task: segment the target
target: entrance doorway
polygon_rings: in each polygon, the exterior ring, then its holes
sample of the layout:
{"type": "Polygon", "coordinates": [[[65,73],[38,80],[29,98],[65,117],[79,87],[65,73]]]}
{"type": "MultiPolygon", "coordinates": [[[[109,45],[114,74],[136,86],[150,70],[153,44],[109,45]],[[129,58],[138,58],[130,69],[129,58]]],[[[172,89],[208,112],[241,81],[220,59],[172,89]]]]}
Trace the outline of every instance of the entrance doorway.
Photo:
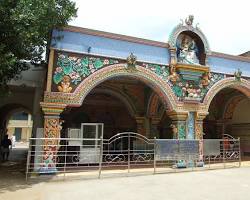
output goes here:
{"type": "Polygon", "coordinates": [[[171,120],[166,114],[167,105],[161,98],[155,90],[149,85],[136,78],[122,76],[120,77],[112,78],[103,82],[98,85],[88,93],[80,107],[68,108],[61,114],[61,117],[64,121],[62,135],[67,136],[67,128],[76,128],[80,129],[81,123],[104,123],[104,139],[110,138],[116,134],[122,132],[135,132],[150,138],[172,138],[172,134],[170,126],[171,120]]]}

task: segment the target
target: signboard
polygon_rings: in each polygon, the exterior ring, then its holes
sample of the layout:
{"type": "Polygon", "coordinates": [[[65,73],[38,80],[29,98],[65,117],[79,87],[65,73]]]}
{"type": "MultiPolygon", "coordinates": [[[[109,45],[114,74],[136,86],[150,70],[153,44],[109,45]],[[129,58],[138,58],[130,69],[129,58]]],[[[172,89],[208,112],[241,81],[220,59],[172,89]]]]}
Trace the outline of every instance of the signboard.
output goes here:
{"type": "Polygon", "coordinates": [[[220,149],[220,140],[209,139],[205,139],[207,140],[204,140],[204,153],[205,157],[207,155],[219,155],[221,154],[220,149]]]}
{"type": "Polygon", "coordinates": [[[199,157],[199,141],[197,140],[156,140],[156,150],[155,154],[156,156],[156,160],[189,160],[198,159],[199,157]]]}
{"type": "Polygon", "coordinates": [[[79,163],[99,163],[100,155],[100,148],[83,148],[85,149],[81,149],[80,154],[79,163]]]}
{"type": "Polygon", "coordinates": [[[178,154],[178,145],[179,147],[178,142],[179,144],[178,140],[164,140],[160,139],[162,140],[156,140],[156,159],[159,160],[169,160],[174,159],[177,154],[178,154]]]}
{"type": "Polygon", "coordinates": [[[197,140],[198,141],[194,140],[179,140],[179,153],[182,154],[188,154],[186,155],[195,154],[199,154],[199,141],[197,140]]]}

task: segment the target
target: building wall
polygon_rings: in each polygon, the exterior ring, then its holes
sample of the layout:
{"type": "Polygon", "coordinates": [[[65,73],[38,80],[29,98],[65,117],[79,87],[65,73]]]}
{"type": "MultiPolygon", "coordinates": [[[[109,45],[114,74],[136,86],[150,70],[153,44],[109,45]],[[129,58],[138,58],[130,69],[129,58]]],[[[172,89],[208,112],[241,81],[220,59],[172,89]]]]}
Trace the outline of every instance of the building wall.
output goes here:
{"type": "Polygon", "coordinates": [[[15,129],[17,128],[21,128],[21,141],[29,141],[30,136],[31,137],[33,121],[31,119],[31,115],[29,114],[28,120],[9,120],[8,127],[7,126],[9,138],[11,138],[14,134],[15,136],[15,129]]]}
{"type": "Polygon", "coordinates": [[[232,120],[232,135],[235,137],[240,137],[241,141],[241,145],[243,152],[246,152],[250,154],[250,100],[248,99],[244,99],[238,104],[234,111],[233,117],[232,120]]]}

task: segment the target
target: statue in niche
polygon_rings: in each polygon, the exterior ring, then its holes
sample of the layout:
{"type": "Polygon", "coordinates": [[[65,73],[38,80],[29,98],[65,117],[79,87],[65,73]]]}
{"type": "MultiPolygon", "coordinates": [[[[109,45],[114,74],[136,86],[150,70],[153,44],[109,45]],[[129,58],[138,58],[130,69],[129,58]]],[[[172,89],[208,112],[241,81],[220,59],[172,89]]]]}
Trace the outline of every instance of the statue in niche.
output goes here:
{"type": "Polygon", "coordinates": [[[195,42],[191,37],[185,35],[179,39],[179,45],[177,42],[177,61],[181,63],[189,64],[193,64],[197,65],[198,64],[199,66],[199,61],[197,57],[198,53],[198,49],[195,42]]]}

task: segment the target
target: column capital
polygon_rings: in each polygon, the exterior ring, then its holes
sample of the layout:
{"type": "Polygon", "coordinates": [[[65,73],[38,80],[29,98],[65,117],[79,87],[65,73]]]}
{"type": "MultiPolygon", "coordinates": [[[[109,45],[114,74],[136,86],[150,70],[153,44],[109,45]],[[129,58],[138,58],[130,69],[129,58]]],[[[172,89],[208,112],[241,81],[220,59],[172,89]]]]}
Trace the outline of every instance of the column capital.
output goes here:
{"type": "Polygon", "coordinates": [[[143,124],[145,120],[145,117],[139,116],[135,116],[135,121],[136,119],[137,124],[143,124]]]}
{"type": "Polygon", "coordinates": [[[170,111],[170,112],[165,113],[174,121],[184,121],[186,120],[188,116],[188,112],[183,111],[183,112],[170,111]]]}
{"type": "Polygon", "coordinates": [[[155,125],[159,124],[159,123],[161,120],[161,118],[157,116],[150,116],[150,119],[152,124],[157,124],[155,125]]]}
{"type": "Polygon", "coordinates": [[[196,112],[195,118],[197,118],[195,119],[201,121],[210,113],[207,112],[196,112]]]}
{"type": "Polygon", "coordinates": [[[45,115],[50,116],[59,116],[63,111],[67,105],[66,104],[52,103],[40,102],[40,106],[41,106],[43,111],[45,115]]]}

